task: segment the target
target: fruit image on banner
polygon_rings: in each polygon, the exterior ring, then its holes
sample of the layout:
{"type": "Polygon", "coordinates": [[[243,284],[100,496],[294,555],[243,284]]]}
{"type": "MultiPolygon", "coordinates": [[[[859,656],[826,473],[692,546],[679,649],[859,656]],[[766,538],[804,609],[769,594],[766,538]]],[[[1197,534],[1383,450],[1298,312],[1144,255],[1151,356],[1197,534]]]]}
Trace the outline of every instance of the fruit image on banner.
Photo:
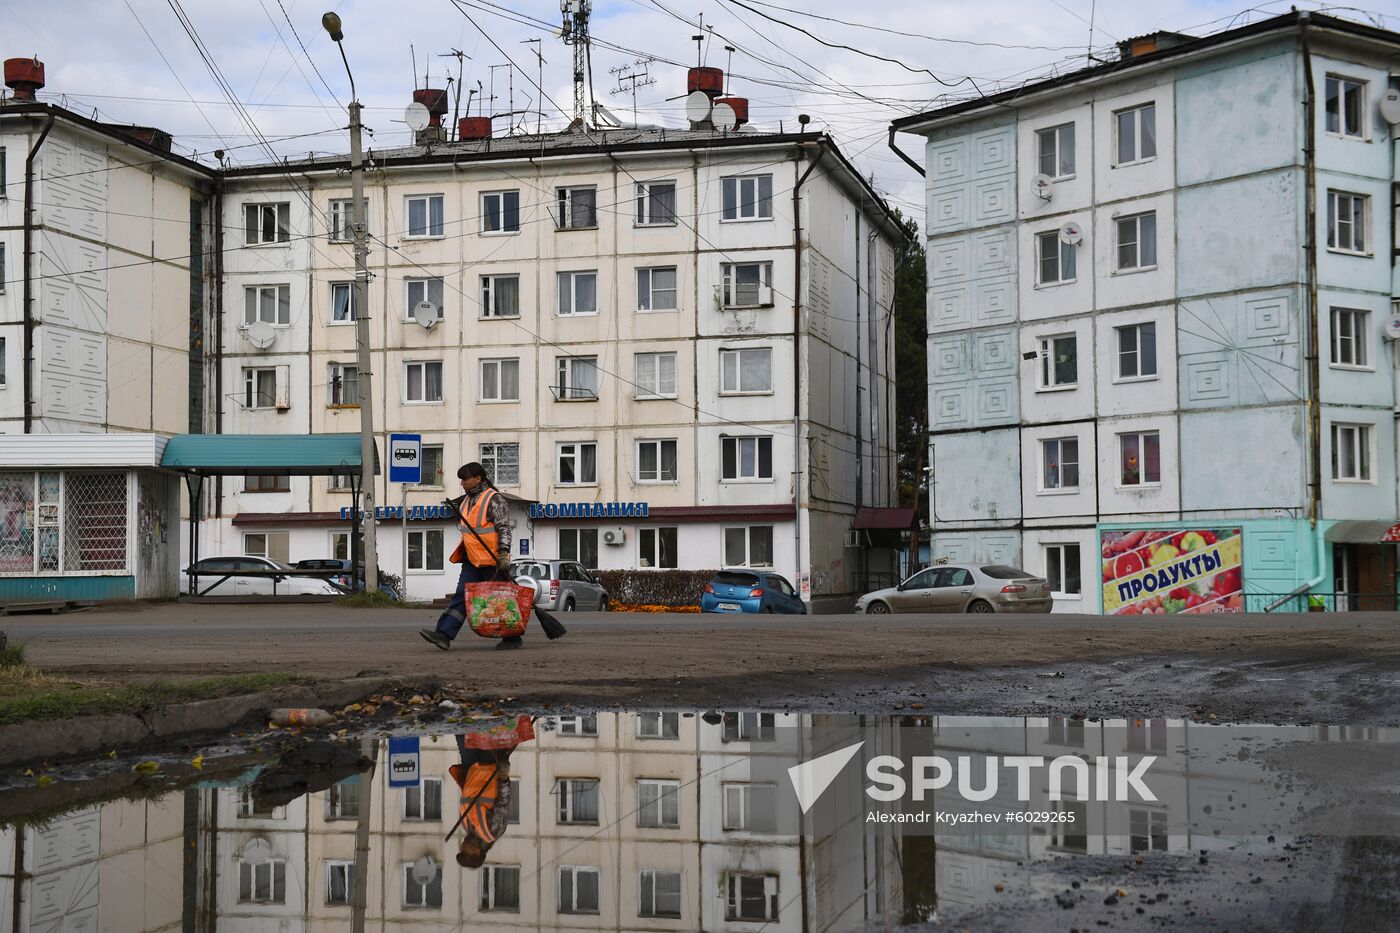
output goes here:
{"type": "Polygon", "coordinates": [[[1102,533],[1102,564],[1103,612],[1112,615],[1243,613],[1242,542],[1241,529],[1214,529],[1113,531],[1102,533]]]}

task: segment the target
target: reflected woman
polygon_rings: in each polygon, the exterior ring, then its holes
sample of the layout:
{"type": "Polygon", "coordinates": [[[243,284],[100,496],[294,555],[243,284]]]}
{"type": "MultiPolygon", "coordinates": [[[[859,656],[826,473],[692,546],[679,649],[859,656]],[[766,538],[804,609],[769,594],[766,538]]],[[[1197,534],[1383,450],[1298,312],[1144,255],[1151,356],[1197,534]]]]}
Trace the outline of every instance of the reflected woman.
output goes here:
{"type": "Polygon", "coordinates": [[[459,865],[466,868],[479,868],[485,861],[488,852],[508,827],[512,800],[509,764],[510,755],[518,745],[535,737],[532,717],[522,716],[495,723],[488,727],[456,736],[462,763],[450,767],[449,773],[459,788],[459,825],[463,831],[456,859],[459,865]]]}

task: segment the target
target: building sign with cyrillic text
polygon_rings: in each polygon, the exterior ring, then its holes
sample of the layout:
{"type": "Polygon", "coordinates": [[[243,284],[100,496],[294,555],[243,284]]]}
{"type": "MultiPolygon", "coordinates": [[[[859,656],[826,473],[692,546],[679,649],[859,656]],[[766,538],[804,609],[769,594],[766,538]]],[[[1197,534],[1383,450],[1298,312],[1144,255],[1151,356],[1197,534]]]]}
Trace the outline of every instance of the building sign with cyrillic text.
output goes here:
{"type": "Polygon", "coordinates": [[[1243,611],[1242,540],[1241,529],[1199,528],[1183,530],[1140,530],[1104,532],[1102,539],[1103,613],[1112,615],[1233,613],[1243,611]]]}
{"type": "Polygon", "coordinates": [[[617,518],[649,518],[649,502],[580,502],[578,503],[532,503],[529,508],[529,518],[534,519],[543,518],[547,519],[564,518],[575,519],[598,518],[606,519],[617,518]]]}
{"type": "MultiPolygon", "coordinates": [[[[429,506],[416,505],[405,508],[401,506],[382,506],[375,509],[376,521],[395,520],[422,521],[438,521],[455,519],[456,516],[453,509],[445,505],[429,506]]],[[[349,520],[351,516],[351,507],[341,507],[340,516],[342,520],[349,520]]]]}

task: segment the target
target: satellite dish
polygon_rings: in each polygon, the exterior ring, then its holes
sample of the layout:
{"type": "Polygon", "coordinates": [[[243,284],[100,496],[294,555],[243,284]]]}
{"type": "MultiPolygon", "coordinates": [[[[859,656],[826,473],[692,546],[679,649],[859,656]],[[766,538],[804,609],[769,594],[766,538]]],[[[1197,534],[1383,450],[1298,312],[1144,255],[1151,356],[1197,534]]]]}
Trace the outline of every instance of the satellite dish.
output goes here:
{"type": "Polygon", "coordinates": [[[1051,194],[1053,183],[1052,179],[1046,174],[1036,174],[1031,181],[1032,192],[1038,197],[1047,201],[1051,199],[1051,194]]]}
{"type": "Polygon", "coordinates": [[[413,309],[413,320],[425,329],[430,330],[440,321],[439,308],[432,302],[425,300],[416,304],[413,309]]]}
{"type": "Polygon", "coordinates": [[[688,120],[693,123],[700,123],[710,118],[711,100],[704,92],[697,90],[689,94],[686,99],[686,115],[688,120]]]}
{"type": "Polygon", "coordinates": [[[1379,106],[1382,117],[1391,125],[1400,124],[1400,90],[1394,89],[1389,89],[1382,95],[1379,106]]]}
{"type": "Polygon", "coordinates": [[[246,333],[246,338],[251,345],[258,349],[265,349],[273,343],[275,335],[272,325],[264,321],[256,321],[248,326],[246,333]]]}
{"type": "Polygon", "coordinates": [[[1068,222],[1061,227],[1059,233],[1059,239],[1063,244],[1074,246],[1082,242],[1083,236],[1082,230],[1079,224],[1074,222],[1068,222]]]}
{"type": "Polygon", "coordinates": [[[1400,313],[1394,313],[1386,321],[1384,327],[1384,334],[1387,339],[1396,340],[1400,340],[1400,313]]]}
{"type": "Polygon", "coordinates": [[[430,113],[427,107],[421,103],[415,101],[406,108],[404,114],[405,121],[412,130],[419,131],[427,127],[430,121],[430,113]]]}
{"type": "Polygon", "coordinates": [[[730,104],[720,103],[714,106],[711,117],[714,128],[721,130],[729,130],[737,126],[737,116],[730,104]]]}
{"type": "Polygon", "coordinates": [[[424,886],[428,885],[436,878],[438,868],[437,864],[430,855],[423,855],[412,864],[412,876],[417,883],[424,886]]]}

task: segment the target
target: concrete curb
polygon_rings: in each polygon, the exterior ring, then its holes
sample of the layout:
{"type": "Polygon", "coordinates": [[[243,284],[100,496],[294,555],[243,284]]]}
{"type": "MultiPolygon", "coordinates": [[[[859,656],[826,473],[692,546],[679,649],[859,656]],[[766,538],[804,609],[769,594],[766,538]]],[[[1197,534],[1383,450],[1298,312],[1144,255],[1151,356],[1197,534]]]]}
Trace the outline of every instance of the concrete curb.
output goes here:
{"type": "MultiPolygon", "coordinates": [[[[63,720],[39,720],[0,727],[0,768],[45,761],[105,754],[114,749],[132,751],[159,741],[229,729],[248,718],[281,707],[318,707],[334,710],[374,694],[395,691],[410,683],[402,677],[377,677],[321,682],[152,708],[139,713],[80,717],[63,720]]],[[[435,683],[414,680],[415,688],[429,692],[437,688],[435,683]]]]}

